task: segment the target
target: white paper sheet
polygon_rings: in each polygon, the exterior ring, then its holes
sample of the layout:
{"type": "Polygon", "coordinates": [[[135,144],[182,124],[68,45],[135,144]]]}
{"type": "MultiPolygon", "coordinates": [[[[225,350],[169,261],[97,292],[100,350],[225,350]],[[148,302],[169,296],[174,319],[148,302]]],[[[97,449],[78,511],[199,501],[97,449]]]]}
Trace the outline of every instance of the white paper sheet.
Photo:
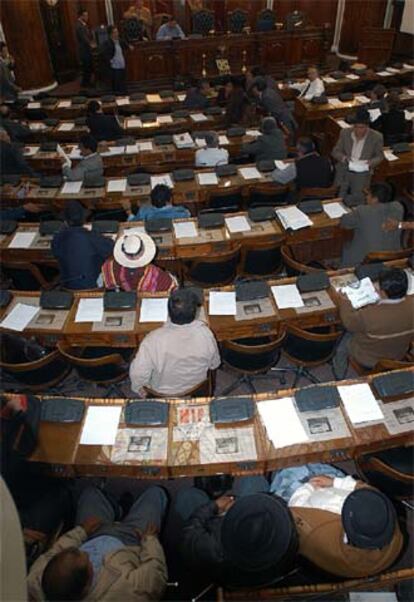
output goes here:
{"type": "Polygon", "coordinates": [[[186,94],[177,94],[177,100],[181,102],[185,101],[186,97],[186,94]]]}
{"type": "Polygon", "coordinates": [[[169,174],[165,174],[163,175],[151,176],[151,189],[153,189],[156,185],[160,184],[164,184],[170,188],[174,188],[174,184],[172,179],[170,175],[169,174]]]}
{"type": "Polygon", "coordinates": [[[413,295],[414,293],[414,272],[410,270],[406,269],[405,271],[407,275],[408,280],[408,284],[407,295],[413,295]]]}
{"type": "Polygon", "coordinates": [[[386,67],[386,69],[385,70],[390,73],[395,74],[400,73],[400,69],[399,69],[392,67],[386,67]]]}
{"type": "Polygon", "coordinates": [[[65,101],[60,101],[58,104],[58,108],[70,108],[72,103],[71,104],[71,100],[63,100],[65,101]]]}
{"type": "Polygon", "coordinates": [[[261,133],[259,130],[255,129],[247,129],[246,131],[246,135],[252,137],[256,138],[257,137],[261,135],[261,133]]]}
{"type": "Polygon", "coordinates": [[[104,312],[103,297],[98,298],[84,299],[80,299],[77,311],[75,318],[75,322],[79,323],[82,322],[98,322],[102,321],[104,312]]]}
{"type": "Polygon", "coordinates": [[[17,303],[7,316],[8,317],[4,318],[0,324],[1,327],[20,332],[22,332],[25,328],[37,314],[40,310],[40,307],[29,305],[22,303],[17,303]]]}
{"type": "Polygon", "coordinates": [[[68,154],[68,157],[71,159],[80,159],[82,156],[79,147],[75,146],[73,146],[71,150],[68,154]]]}
{"type": "Polygon", "coordinates": [[[397,596],[395,592],[373,591],[359,591],[357,592],[349,592],[349,602],[398,602],[397,596]]]}
{"type": "Polygon", "coordinates": [[[125,106],[130,104],[130,100],[129,97],[126,97],[122,98],[117,98],[116,101],[117,106],[125,106]]]}
{"type": "Polygon", "coordinates": [[[17,232],[9,243],[8,248],[30,248],[30,247],[37,235],[36,231],[32,232],[17,232]]]}
{"type": "Polygon", "coordinates": [[[358,102],[362,104],[366,104],[370,102],[370,98],[364,95],[356,95],[355,98],[358,102]]]}
{"type": "Polygon", "coordinates": [[[276,209],[276,213],[284,228],[289,229],[296,230],[313,225],[312,221],[305,213],[300,210],[295,206],[291,206],[286,208],[280,208],[276,209]]]}
{"type": "Polygon", "coordinates": [[[162,102],[162,100],[159,94],[147,94],[146,97],[147,102],[152,103],[158,103],[162,102]]]}
{"type": "Polygon", "coordinates": [[[158,125],[159,124],[169,124],[173,123],[173,119],[171,115],[159,115],[157,118],[158,125]]]}
{"type": "Polygon", "coordinates": [[[121,179],[112,179],[107,182],[107,191],[108,193],[113,192],[124,192],[126,189],[127,185],[127,181],[126,177],[121,179]]]}
{"type": "Polygon", "coordinates": [[[81,180],[79,181],[69,181],[64,184],[61,190],[61,194],[79,194],[80,191],[82,187],[83,182],[81,180]]]}
{"type": "Polygon", "coordinates": [[[63,123],[58,126],[58,131],[70,131],[74,129],[75,125],[75,123],[71,122],[67,123],[63,123]]]}
{"type": "Polygon", "coordinates": [[[80,440],[80,444],[85,445],[114,445],[115,441],[122,409],[121,405],[115,406],[89,406],[87,412],[80,440]]]}
{"type": "Polygon", "coordinates": [[[218,183],[218,179],[216,173],[212,172],[201,172],[197,174],[197,178],[200,185],[217,185],[218,183]]]}
{"type": "Polygon", "coordinates": [[[411,112],[407,110],[404,110],[404,115],[406,120],[409,121],[414,119],[414,112],[411,112]]]}
{"type": "Polygon", "coordinates": [[[225,135],[219,135],[219,145],[223,146],[231,144],[227,136],[225,135]]]}
{"type": "Polygon", "coordinates": [[[147,141],[143,142],[137,142],[139,149],[140,152],[151,151],[153,150],[153,145],[151,141],[147,141]]]}
{"type": "Polygon", "coordinates": [[[162,298],[143,298],[141,302],[140,315],[140,323],[153,322],[165,322],[168,317],[168,300],[167,296],[162,298]]]}
{"type": "Polygon", "coordinates": [[[135,144],[126,145],[125,150],[126,154],[138,154],[139,152],[139,146],[137,143],[135,144]]]}
{"type": "Polygon", "coordinates": [[[173,139],[174,143],[178,149],[187,148],[193,148],[194,146],[194,142],[189,132],[185,132],[185,133],[173,135],[173,139]]]}
{"type": "Polygon", "coordinates": [[[410,96],[414,96],[414,89],[410,89],[408,88],[404,91],[410,96]]]}
{"type": "Polygon", "coordinates": [[[330,76],[323,76],[322,79],[325,83],[335,83],[336,81],[335,79],[330,76]]]}
{"type": "Polygon", "coordinates": [[[277,306],[280,309],[296,308],[303,307],[304,303],[296,284],[290,284],[288,285],[282,285],[272,286],[271,289],[273,295],[277,306]]]}
{"type": "Polygon", "coordinates": [[[39,102],[29,102],[27,106],[28,109],[37,109],[41,108],[41,103],[39,102]]]}
{"type": "Polygon", "coordinates": [[[345,120],[339,119],[338,118],[337,122],[340,127],[344,129],[352,127],[352,124],[348,124],[345,120]]]}
{"type": "Polygon", "coordinates": [[[359,282],[359,286],[347,286],[342,289],[342,291],[348,298],[352,305],[353,309],[359,309],[367,305],[375,303],[379,300],[379,296],[370,278],[366,277],[359,282]]]}
{"type": "Polygon", "coordinates": [[[356,80],[360,79],[360,76],[359,76],[355,74],[347,74],[345,77],[348,79],[352,80],[356,80]]]}
{"type": "Polygon", "coordinates": [[[28,157],[28,156],[32,156],[36,154],[39,151],[40,147],[41,146],[26,146],[24,150],[24,155],[28,157]]]}
{"type": "Polygon", "coordinates": [[[293,398],[280,398],[282,399],[268,400],[258,403],[257,407],[268,436],[275,448],[280,448],[308,441],[310,440],[301,422],[296,409],[293,398]]]}
{"type": "Polygon", "coordinates": [[[323,204],[323,211],[332,219],[337,219],[348,212],[348,210],[339,202],[331,202],[333,203],[329,203],[323,204]]]}
{"type": "Polygon", "coordinates": [[[342,107],[343,104],[341,100],[338,99],[340,98],[334,97],[329,97],[328,100],[329,104],[335,107],[342,107]]]}
{"type": "Polygon", "coordinates": [[[387,71],[380,71],[382,72],[377,72],[377,76],[378,75],[382,77],[385,77],[390,76],[393,74],[387,71]]]}
{"type": "Polygon", "coordinates": [[[190,115],[191,119],[195,122],[200,122],[207,121],[208,119],[208,117],[202,113],[195,113],[190,115]]]}
{"type": "Polygon", "coordinates": [[[186,238],[192,238],[197,237],[198,233],[195,223],[191,221],[185,222],[174,222],[174,226],[175,236],[177,239],[186,238]]]}
{"type": "Polygon", "coordinates": [[[373,122],[378,119],[381,115],[381,113],[380,109],[376,108],[374,109],[369,109],[368,112],[370,116],[370,121],[373,122]]]}
{"type": "Polygon", "coordinates": [[[142,127],[142,123],[140,119],[134,118],[130,119],[127,119],[126,126],[129,129],[136,128],[140,128],[142,127]]]}
{"type": "Polygon", "coordinates": [[[236,300],[236,292],[222,292],[210,291],[209,296],[209,315],[236,315],[237,311],[236,300]]]}
{"type": "Polygon", "coordinates": [[[196,138],[195,141],[196,146],[199,148],[205,148],[207,145],[206,140],[203,138],[196,138]]]}
{"type": "Polygon", "coordinates": [[[394,154],[391,150],[384,150],[384,155],[387,161],[394,161],[398,160],[398,156],[394,154]]]}
{"type": "Polygon", "coordinates": [[[251,227],[246,217],[244,216],[236,216],[232,217],[225,218],[225,223],[227,228],[230,233],[246,232],[251,230],[251,227]]]}
{"type": "Polygon", "coordinates": [[[281,160],[275,160],[275,165],[278,170],[282,170],[282,171],[286,169],[287,168],[289,164],[281,160]]]}
{"type": "Polygon", "coordinates": [[[110,146],[107,151],[101,153],[101,156],[118,156],[123,154],[124,152],[125,147],[123,146],[110,146]]]}
{"type": "Polygon", "coordinates": [[[407,64],[403,64],[403,68],[409,70],[414,70],[414,65],[407,64]]]}
{"type": "Polygon", "coordinates": [[[240,175],[246,180],[256,179],[260,179],[262,176],[261,174],[256,167],[250,167],[246,168],[241,168],[238,170],[240,175]]]}
{"type": "Polygon", "coordinates": [[[29,125],[29,129],[33,131],[45,130],[48,126],[47,125],[43,123],[38,122],[36,123],[30,123],[29,125]]]}
{"type": "Polygon", "coordinates": [[[364,173],[369,171],[369,165],[367,160],[350,160],[349,163],[348,167],[349,171],[356,173],[364,173]]]}
{"type": "Polygon", "coordinates": [[[378,403],[374,396],[370,387],[366,382],[360,384],[347,385],[337,386],[339,393],[348,415],[353,424],[358,424],[364,422],[380,420],[385,418],[378,403]]]}

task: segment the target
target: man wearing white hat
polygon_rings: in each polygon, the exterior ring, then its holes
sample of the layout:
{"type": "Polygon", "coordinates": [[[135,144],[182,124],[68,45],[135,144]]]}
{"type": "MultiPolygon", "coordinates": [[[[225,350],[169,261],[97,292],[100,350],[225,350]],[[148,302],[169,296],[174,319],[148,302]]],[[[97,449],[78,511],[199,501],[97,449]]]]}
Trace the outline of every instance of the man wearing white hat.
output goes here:
{"type": "Polygon", "coordinates": [[[125,291],[150,292],[168,292],[176,288],[177,282],[172,275],[151,263],[155,256],[157,251],[155,243],[151,237],[135,228],[131,228],[118,238],[114,246],[113,257],[108,259],[102,267],[103,284],[106,289],[112,289],[119,288],[125,291]]]}

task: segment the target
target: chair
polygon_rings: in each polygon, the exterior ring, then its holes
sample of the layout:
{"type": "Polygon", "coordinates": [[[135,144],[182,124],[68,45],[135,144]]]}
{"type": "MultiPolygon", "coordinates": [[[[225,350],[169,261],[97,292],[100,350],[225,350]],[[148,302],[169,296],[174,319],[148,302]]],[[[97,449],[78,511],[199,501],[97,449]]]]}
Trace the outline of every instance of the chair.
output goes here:
{"type": "Polygon", "coordinates": [[[319,199],[321,200],[337,198],[338,194],[338,187],[333,185],[329,187],[315,187],[303,188],[298,191],[298,200],[300,201],[304,200],[319,199]]]}
{"type": "Polygon", "coordinates": [[[237,271],[240,254],[240,245],[230,251],[226,251],[205,257],[188,261],[183,264],[184,278],[199,286],[206,288],[217,286],[225,285],[233,282],[237,275],[237,271]]]}
{"type": "Polygon", "coordinates": [[[123,35],[126,41],[130,44],[140,41],[143,37],[144,31],[143,21],[136,18],[137,17],[132,17],[123,20],[121,24],[123,35]]]}
{"type": "Polygon", "coordinates": [[[159,398],[167,399],[170,398],[183,398],[206,397],[211,397],[213,394],[214,388],[212,375],[210,371],[209,371],[206,379],[185,392],[181,393],[168,394],[168,395],[160,393],[154,390],[149,387],[143,387],[146,393],[146,397],[154,399],[159,398]]]}
{"type": "Polygon", "coordinates": [[[234,186],[221,191],[218,193],[212,193],[208,196],[207,203],[209,208],[214,210],[226,208],[231,212],[241,211],[242,207],[243,198],[242,197],[242,188],[234,186]]]}
{"type": "Polygon", "coordinates": [[[194,12],[192,17],[193,33],[194,34],[208,35],[210,31],[215,29],[215,21],[214,12],[206,9],[203,9],[196,12],[194,12]]]}
{"type": "Polygon", "coordinates": [[[288,198],[289,186],[282,186],[275,184],[274,190],[269,190],[268,184],[259,184],[251,187],[249,196],[247,200],[247,207],[258,206],[263,206],[282,207],[288,205],[288,198]]]}
{"type": "MultiPolygon", "coordinates": [[[[221,395],[227,395],[235,389],[242,385],[246,385],[251,393],[256,394],[256,390],[253,381],[261,378],[268,379],[274,375],[266,375],[279,360],[281,347],[286,334],[285,327],[282,326],[280,332],[276,335],[239,339],[231,341],[223,341],[221,344],[221,352],[223,363],[233,371],[239,375],[237,379],[223,390],[221,395]]],[[[280,369],[281,374],[280,379],[281,384],[285,384],[284,374],[284,370],[280,369]]]]}
{"type": "Polygon", "coordinates": [[[389,496],[393,498],[400,499],[412,498],[414,486],[414,468],[413,463],[414,449],[411,445],[410,447],[399,447],[370,453],[359,456],[355,460],[358,472],[363,479],[383,491],[389,496]]]}
{"type": "Polygon", "coordinates": [[[396,251],[392,251],[372,252],[366,255],[362,263],[368,263],[385,262],[408,258],[412,255],[414,249],[410,248],[405,249],[401,249],[396,251]]]}
{"type": "Polygon", "coordinates": [[[294,277],[303,274],[315,272],[320,271],[324,266],[313,266],[302,263],[295,259],[291,248],[287,245],[282,245],[280,249],[281,254],[284,266],[285,266],[287,275],[289,277],[294,277]]]}
{"type": "Polygon", "coordinates": [[[255,241],[246,239],[243,243],[241,251],[241,267],[240,271],[243,276],[262,276],[273,275],[280,272],[283,266],[283,263],[280,249],[281,245],[280,241],[255,241]]]}
{"type": "Polygon", "coordinates": [[[28,262],[18,261],[3,261],[1,267],[5,277],[10,279],[12,281],[14,289],[24,291],[49,290],[57,284],[59,278],[59,274],[53,281],[48,282],[37,265],[28,262]]]}
{"type": "Polygon", "coordinates": [[[373,374],[413,367],[414,365],[414,359],[407,354],[406,358],[402,360],[380,359],[373,368],[367,368],[360,364],[352,357],[349,358],[349,361],[354,370],[356,371],[359,376],[365,376],[369,374],[373,374]]]}
{"type": "Polygon", "coordinates": [[[227,13],[227,26],[228,30],[232,33],[241,33],[246,26],[248,19],[248,12],[239,8],[237,8],[231,12],[227,13]]]}
{"type": "Polygon", "coordinates": [[[276,21],[276,12],[270,9],[264,9],[259,12],[257,17],[256,24],[256,31],[262,32],[274,30],[276,21]]]}

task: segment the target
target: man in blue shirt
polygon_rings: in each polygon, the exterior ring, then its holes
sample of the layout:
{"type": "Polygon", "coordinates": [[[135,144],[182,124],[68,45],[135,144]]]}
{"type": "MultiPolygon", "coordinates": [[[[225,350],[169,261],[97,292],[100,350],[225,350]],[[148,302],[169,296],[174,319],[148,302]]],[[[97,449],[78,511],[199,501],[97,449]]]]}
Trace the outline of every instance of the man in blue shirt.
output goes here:
{"type": "Polygon", "coordinates": [[[176,38],[184,39],[185,35],[183,31],[173,16],[171,16],[167,22],[160,26],[156,35],[156,41],[170,40],[176,38]]]}
{"type": "Polygon", "coordinates": [[[114,93],[127,94],[126,79],[126,63],[124,53],[127,47],[120,39],[118,28],[110,24],[107,29],[109,38],[105,43],[103,47],[102,53],[105,60],[106,66],[111,75],[111,83],[114,93]]]}
{"type": "Polygon", "coordinates": [[[130,208],[125,207],[128,214],[128,221],[137,221],[161,218],[168,218],[172,219],[181,218],[187,218],[191,215],[188,209],[183,206],[177,205],[172,205],[172,191],[166,184],[157,184],[151,192],[151,205],[142,206],[138,211],[136,215],[133,214],[130,208]]]}

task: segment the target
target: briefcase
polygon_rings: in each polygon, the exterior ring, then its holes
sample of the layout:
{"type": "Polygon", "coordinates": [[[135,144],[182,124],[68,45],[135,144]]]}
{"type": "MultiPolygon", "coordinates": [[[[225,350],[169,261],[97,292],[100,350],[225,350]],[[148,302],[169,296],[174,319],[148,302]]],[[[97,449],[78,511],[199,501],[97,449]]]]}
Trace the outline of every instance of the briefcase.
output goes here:
{"type": "Polygon", "coordinates": [[[224,215],[219,213],[207,213],[205,214],[200,214],[198,217],[198,226],[205,229],[222,227],[224,224],[224,215]]]}
{"type": "Polygon", "coordinates": [[[126,137],[124,137],[120,139],[119,139],[115,142],[115,146],[119,147],[123,147],[129,145],[135,145],[136,141],[134,137],[130,136],[126,137]]]}
{"type": "Polygon", "coordinates": [[[155,122],[157,119],[157,113],[142,113],[140,116],[141,121],[142,123],[146,123],[155,122]]]}
{"type": "Polygon", "coordinates": [[[49,142],[42,142],[40,145],[40,149],[38,149],[42,152],[56,152],[57,150],[58,143],[57,142],[53,142],[47,141],[49,142]]]}
{"type": "Polygon", "coordinates": [[[383,375],[375,376],[372,383],[378,395],[382,399],[392,397],[401,397],[410,395],[414,390],[414,380],[412,372],[391,372],[383,375]]]}
{"type": "Polygon", "coordinates": [[[361,280],[366,277],[369,277],[373,281],[377,280],[381,272],[386,271],[384,270],[390,269],[381,262],[377,262],[373,263],[365,264],[358,265],[355,269],[355,274],[359,280],[361,280]]]}
{"type": "Polygon", "coordinates": [[[130,101],[136,102],[140,101],[144,101],[146,98],[146,97],[145,93],[139,92],[141,93],[135,93],[130,95],[130,101]]]}
{"type": "Polygon", "coordinates": [[[155,219],[149,219],[145,221],[145,228],[147,233],[167,232],[172,230],[172,219],[168,218],[157,218],[155,219]]]}
{"type": "Polygon", "coordinates": [[[154,136],[153,141],[156,146],[159,146],[173,144],[173,136],[169,134],[165,135],[160,135],[154,136]]]}
{"type": "Polygon", "coordinates": [[[246,132],[246,128],[239,126],[235,126],[237,127],[232,127],[227,129],[227,135],[229,138],[234,137],[239,137],[244,136],[246,132]]]}
{"type": "Polygon", "coordinates": [[[212,106],[205,109],[204,110],[204,114],[209,115],[218,115],[222,114],[223,110],[221,107],[217,106],[212,106]]]}
{"type": "Polygon", "coordinates": [[[44,124],[49,127],[55,127],[59,124],[59,120],[55,118],[48,118],[44,119],[44,124]]]}
{"type": "Polygon", "coordinates": [[[319,271],[317,272],[299,275],[297,279],[297,287],[301,293],[317,291],[324,290],[328,289],[330,285],[329,277],[325,271],[319,271]]]}
{"type": "Polygon", "coordinates": [[[78,399],[62,398],[50,399],[42,400],[40,417],[41,421],[63,423],[77,423],[82,421],[85,409],[85,405],[84,401],[78,399]]]}
{"type": "Polygon", "coordinates": [[[41,103],[42,107],[47,107],[52,106],[56,104],[58,100],[56,97],[46,97],[41,100],[41,103]]]}
{"type": "Polygon", "coordinates": [[[250,301],[267,298],[269,296],[270,290],[269,286],[267,282],[257,280],[259,281],[243,282],[236,283],[235,290],[236,288],[236,300],[245,302],[246,301],[250,301]]]}
{"type": "Polygon", "coordinates": [[[108,291],[104,293],[104,310],[116,310],[135,309],[137,302],[137,295],[135,291],[108,291]]]}
{"type": "Polygon", "coordinates": [[[3,308],[7,306],[10,302],[12,298],[12,294],[8,290],[0,289],[0,308],[3,308]]]}
{"type": "Polygon", "coordinates": [[[324,386],[313,386],[300,389],[295,392],[295,398],[296,404],[300,412],[317,411],[334,408],[340,406],[340,396],[336,386],[329,385],[324,386]]]}
{"type": "Polygon", "coordinates": [[[78,126],[86,126],[87,122],[87,121],[86,117],[76,117],[74,120],[75,125],[78,126]]]}
{"type": "Polygon", "coordinates": [[[0,234],[7,235],[11,234],[16,230],[17,226],[17,221],[13,220],[1,220],[0,223],[0,234]]]}
{"type": "Polygon", "coordinates": [[[73,301],[73,293],[65,291],[54,290],[52,291],[42,291],[40,297],[40,307],[44,309],[62,309],[66,310],[71,308],[73,301]]]}
{"type": "Polygon", "coordinates": [[[173,111],[171,115],[172,115],[173,118],[188,118],[190,114],[190,113],[188,110],[184,109],[178,109],[180,110],[173,111]]]}
{"type": "Polygon", "coordinates": [[[319,213],[323,211],[323,207],[321,201],[317,199],[314,199],[310,200],[306,200],[299,202],[298,207],[302,212],[308,215],[311,214],[319,213]]]}
{"type": "Polygon", "coordinates": [[[237,166],[232,164],[227,164],[229,165],[220,165],[216,166],[215,171],[216,175],[219,177],[223,177],[232,176],[237,174],[237,166]]]}
{"type": "Polygon", "coordinates": [[[248,209],[248,215],[249,219],[253,222],[261,222],[270,220],[275,219],[276,215],[273,207],[252,207],[248,209]]]}
{"type": "Polygon", "coordinates": [[[101,98],[101,102],[104,103],[114,103],[116,100],[116,96],[114,95],[103,95],[101,98]]]}
{"type": "Polygon", "coordinates": [[[63,221],[55,220],[47,220],[49,221],[44,221],[40,222],[39,227],[39,232],[41,236],[53,235],[60,230],[63,224],[63,221]]]}
{"type": "Polygon", "coordinates": [[[76,96],[72,98],[72,105],[79,105],[84,104],[86,103],[88,99],[84,96],[76,96]]]}
{"type": "Polygon", "coordinates": [[[257,169],[261,172],[263,173],[272,172],[275,168],[275,164],[274,160],[259,160],[256,164],[257,169]]]}
{"type": "Polygon", "coordinates": [[[140,173],[142,174],[131,174],[127,176],[127,182],[130,187],[145,186],[150,184],[150,175],[145,173],[140,173]]]}
{"type": "Polygon", "coordinates": [[[130,401],[126,406],[124,412],[124,420],[126,424],[153,426],[166,426],[168,422],[169,405],[170,404],[154,400],[147,401],[142,400],[138,401],[130,401]]]}
{"type": "Polygon", "coordinates": [[[177,169],[173,171],[173,177],[174,181],[178,182],[183,181],[189,181],[194,179],[194,171],[191,169],[177,169]]]}
{"type": "Polygon", "coordinates": [[[338,96],[339,100],[343,102],[352,101],[354,98],[354,94],[351,92],[342,92],[338,94],[338,96]]]}
{"type": "Polygon", "coordinates": [[[59,188],[62,186],[63,182],[63,177],[60,175],[55,175],[51,176],[42,176],[40,179],[40,187],[43,188],[59,188]]]}
{"type": "Polygon", "coordinates": [[[252,419],[254,415],[255,409],[253,401],[250,397],[230,397],[232,398],[213,399],[209,405],[211,422],[215,424],[222,423],[222,424],[247,421],[252,419]]]}
{"type": "Polygon", "coordinates": [[[163,90],[159,92],[159,95],[162,99],[174,97],[174,91],[172,90],[163,90]]]}
{"type": "Polygon", "coordinates": [[[119,227],[119,223],[114,220],[97,220],[92,222],[92,231],[99,233],[104,233],[117,234],[119,227]]]}
{"type": "Polygon", "coordinates": [[[328,103],[328,98],[326,95],[322,94],[323,95],[313,97],[311,100],[311,103],[319,105],[326,104],[328,103]]]}
{"type": "Polygon", "coordinates": [[[84,177],[83,186],[86,188],[101,188],[105,187],[105,182],[106,184],[105,177],[103,176],[98,176],[85,173],[84,177]]]}
{"type": "Polygon", "coordinates": [[[338,70],[333,72],[329,75],[334,79],[337,80],[343,79],[345,77],[345,73],[342,71],[338,70]]]}
{"type": "Polygon", "coordinates": [[[391,146],[393,153],[397,154],[402,153],[409,152],[411,148],[409,143],[405,142],[395,143],[392,147],[391,146]]]}

